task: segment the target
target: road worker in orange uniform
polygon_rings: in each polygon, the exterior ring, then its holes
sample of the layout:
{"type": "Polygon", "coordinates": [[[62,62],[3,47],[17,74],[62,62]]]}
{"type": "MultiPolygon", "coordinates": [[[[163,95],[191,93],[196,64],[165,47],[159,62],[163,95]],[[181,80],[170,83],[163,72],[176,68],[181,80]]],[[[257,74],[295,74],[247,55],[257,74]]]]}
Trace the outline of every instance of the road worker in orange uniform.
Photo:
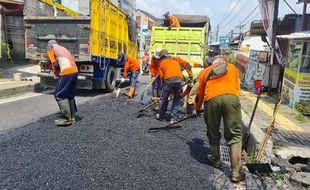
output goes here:
{"type": "Polygon", "coordinates": [[[169,21],[170,25],[170,27],[180,27],[180,23],[178,19],[175,15],[172,15],[168,12],[166,12],[164,16],[166,20],[167,19],[169,21]]]}
{"type": "Polygon", "coordinates": [[[120,53],[119,53],[118,57],[118,61],[120,64],[124,64],[124,71],[123,76],[121,80],[122,83],[125,82],[125,79],[128,75],[128,71],[130,71],[132,72],[131,77],[131,85],[128,92],[124,94],[130,98],[133,98],[134,96],[138,80],[138,77],[140,73],[140,65],[138,61],[131,57],[126,54],[120,53]]]}
{"type": "Polygon", "coordinates": [[[153,56],[152,56],[150,68],[150,73],[153,80],[156,76],[157,78],[155,80],[152,84],[152,98],[153,100],[157,100],[160,96],[160,94],[162,83],[160,76],[158,76],[159,70],[159,68],[160,60],[154,57],[159,54],[161,50],[162,49],[156,49],[153,56]]]}
{"type": "Polygon", "coordinates": [[[244,179],[240,173],[241,165],[241,150],[242,144],[241,129],[242,125],[241,114],[241,107],[239,98],[240,94],[240,82],[238,70],[233,64],[228,63],[229,59],[226,57],[217,57],[211,66],[210,66],[204,70],[199,84],[197,97],[196,111],[199,112],[203,102],[204,102],[204,119],[207,126],[207,134],[211,151],[211,155],[209,158],[210,163],[215,167],[220,167],[220,141],[221,135],[219,131],[221,120],[223,117],[224,125],[224,136],[228,145],[230,146],[231,170],[231,182],[238,182],[244,179]],[[212,75],[214,75],[216,66],[227,62],[227,66],[223,75],[212,79],[212,75]]]}
{"type": "Polygon", "coordinates": [[[149,74],[149,60],[150,62],[149,57],[148,53],[145,53],[142,58],[142,74],[145,75],[149,74]]]}
{"type": "Polygon", "coordinates": [[[170,123],[174,123],[177,120],[178,116],[179,107],[181,99],[182,88],[182,84],[184,80],[182,73],[181,68],[183,68],[187,70],[189,76],[189,80],[185,82],[191,82],[193,79],[193,74],[191,70],[191,65],[184,60],[178,57],[169,57],[167,50],[161,50],[158,55],[155,55],[155,58],[160,58],[159,75],[163,81],[163,86],[161,94],[161,99],[160,112],[155,116],[159,120],[164,120],[165,118],[167,108],[168,104],[168,99],[171,93],[173,94],[173,101],[171,111],[171,118],[170,123]]]}
{"type": "Polygon", "coordinates": [[[60,110],[64,117],[64,119],[55,120],[55,124],[59,126],[66,126],[75,123],[75,114],[77,110],[76,107],[75,99],[77,85],[78,69],[74,60],[69,50],[62,46],[58,45],[55,40],[50,40],[47,45],[47,54],[52,65],[52,71],[54,75],[57,79],[57,83],[55,89],[55,93],[54,95],[60,109],[60,110]]]}

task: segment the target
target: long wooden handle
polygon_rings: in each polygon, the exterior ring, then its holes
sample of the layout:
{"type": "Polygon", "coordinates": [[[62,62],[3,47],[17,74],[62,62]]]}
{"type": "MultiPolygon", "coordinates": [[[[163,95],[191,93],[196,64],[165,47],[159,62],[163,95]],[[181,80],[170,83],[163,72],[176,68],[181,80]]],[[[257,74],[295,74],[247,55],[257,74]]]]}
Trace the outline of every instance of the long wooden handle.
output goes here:
{"type": "Polygon", "coordinates": [[[281,98],[276,105],[276,107],[274,111],[273,115],[270,121],[269,125],[266,129],[265,135],[263,140],[262,144],[261,144],[256,157],[256,162],[260,162],[263,156],[263,154],[267,145],[267,144],[272,132],[272,128],[273,128],[276,116],[277,113],[281,104],[282,100],[281,98]]]}

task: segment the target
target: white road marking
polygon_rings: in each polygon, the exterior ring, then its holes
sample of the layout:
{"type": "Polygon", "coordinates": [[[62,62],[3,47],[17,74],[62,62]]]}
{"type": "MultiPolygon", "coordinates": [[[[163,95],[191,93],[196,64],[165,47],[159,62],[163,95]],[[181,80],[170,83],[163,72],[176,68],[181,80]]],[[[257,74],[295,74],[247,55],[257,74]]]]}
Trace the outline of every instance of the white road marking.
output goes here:
{"type": "Polygon", "coordinates": [[[45,91],[42,93],[28,94],[15,97],[5,98],[7,99],[0,100],[0,105],[3,104],[4,104],[17,101],[26,99],[39,96],[47,94],[54,92],[54,90],[47,90],[49,91],[45,91]]]}

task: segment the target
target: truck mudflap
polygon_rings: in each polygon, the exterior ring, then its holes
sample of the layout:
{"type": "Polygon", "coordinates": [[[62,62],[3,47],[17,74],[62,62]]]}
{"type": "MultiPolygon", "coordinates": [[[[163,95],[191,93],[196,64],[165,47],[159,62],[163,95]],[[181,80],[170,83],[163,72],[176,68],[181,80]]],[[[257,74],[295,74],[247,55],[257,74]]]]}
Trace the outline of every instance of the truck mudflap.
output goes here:
{"type": "MultiPolygon", "coordinates": [[[[57,79],[54,79],[54,76],[52,74],[48,73],[40,72],[42,73],[38,73],[37,76],[40,77],[40,85],[42,86],[54,88],[56,85],[57,79]]],[[[90,79],[85,76],[80,76],[80,75],[78,76],[77,89],[88,89],[88,90],[92,89],[96,89],[97,88],[93,88],[94,84],[99,82],[93,81],[93,79],[90,79]]]]}

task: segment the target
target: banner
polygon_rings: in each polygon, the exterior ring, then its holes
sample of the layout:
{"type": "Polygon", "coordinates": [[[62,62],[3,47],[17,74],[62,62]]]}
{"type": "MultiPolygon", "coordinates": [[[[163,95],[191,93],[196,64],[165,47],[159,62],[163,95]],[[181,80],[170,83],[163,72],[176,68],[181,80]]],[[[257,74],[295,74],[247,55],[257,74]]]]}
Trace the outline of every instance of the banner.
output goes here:
{"type": "MultiPolygon", "coordinates": [[[[272,41],[274,28],[273,27],[274,18],[275,4],[275,0],[258,0],[259,5],[260,7],[262,18],[262,22],[265,32],[266,32],[269,43],[270,45],[272,41]]],[[[274,52],[279,63],[280,64],[285,64],[285,59],[282,54],[278,43],[276,39],[275,43],[274,52]]]]}

